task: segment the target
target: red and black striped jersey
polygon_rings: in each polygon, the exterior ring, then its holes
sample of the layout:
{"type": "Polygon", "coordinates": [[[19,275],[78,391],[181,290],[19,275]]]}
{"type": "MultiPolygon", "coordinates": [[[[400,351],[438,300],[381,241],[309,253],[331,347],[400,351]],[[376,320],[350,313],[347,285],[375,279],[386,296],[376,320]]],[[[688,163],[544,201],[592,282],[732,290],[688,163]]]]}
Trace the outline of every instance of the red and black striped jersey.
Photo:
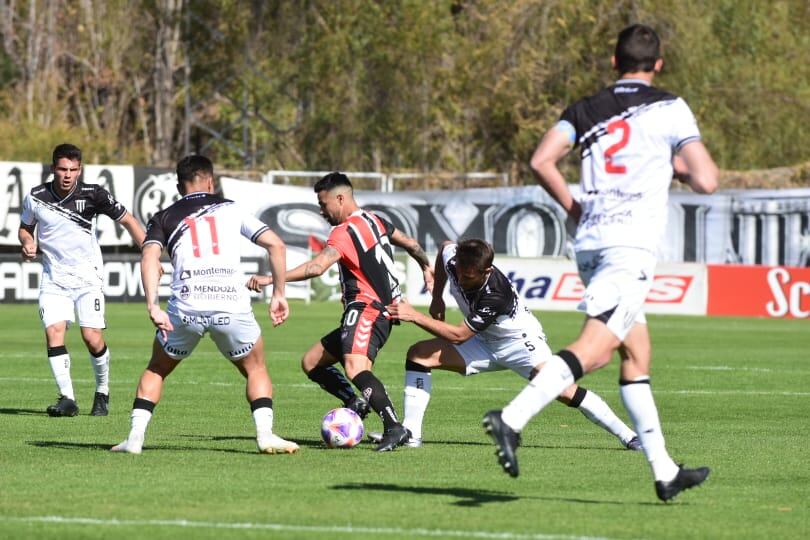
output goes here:
{"type": "Polygon", "coordinates": [[[390,239],[395,230],[394,226],[373,213],[357,210],[345,221],[334,228],[327,241],[327,245],[337,250],[340,254],[339,266],[344,306],[356,301],[369,303],[378,302],[385,306],[400,299],[401,294],[399,282],[396,277],[391,243],[390,239]]]}

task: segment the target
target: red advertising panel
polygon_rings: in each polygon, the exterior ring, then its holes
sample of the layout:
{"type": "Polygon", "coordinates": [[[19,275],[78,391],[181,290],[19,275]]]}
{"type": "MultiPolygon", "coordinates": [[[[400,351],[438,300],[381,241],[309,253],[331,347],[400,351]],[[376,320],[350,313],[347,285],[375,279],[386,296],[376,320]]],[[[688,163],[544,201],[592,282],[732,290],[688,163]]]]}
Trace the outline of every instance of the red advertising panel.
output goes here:
{"type": "Polygon", "coordinates": [[[707,315],[757,316],[779,318],[810,318],[810,268],[749,266],[741,265],[708,265],[709,290],[707,315]]]}

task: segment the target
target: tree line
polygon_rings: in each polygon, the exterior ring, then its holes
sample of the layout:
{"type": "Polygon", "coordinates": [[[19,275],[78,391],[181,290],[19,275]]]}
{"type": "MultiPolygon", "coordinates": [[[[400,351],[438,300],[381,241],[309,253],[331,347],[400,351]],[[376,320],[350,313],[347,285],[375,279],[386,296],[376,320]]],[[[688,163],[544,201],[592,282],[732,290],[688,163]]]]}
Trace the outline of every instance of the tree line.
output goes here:
{"type": "Polygon", "coordinates": [[[394,0],[3,0],[0,4],[0,159],[46,162],[54,145],[67,140],[84,147],[87,162],[169,166],[183,153],[194,151],[213,157],[218,167],[237,169],[325,169],[399,171],[506,171],[519,182],[532,181],[526,164],[542,133],[554,123],[566,105],[612,81],[610,57],[617,32],[628,23],[642,22],[655,28],[663,40],[665,67],[656,84],[685,98],[696,114],[707,145],[723,169],[760,169],[797,164],[810,159],[810,61],[810,4],[805,0],[710,0],[703,2],[676,0],[394,0]]]}

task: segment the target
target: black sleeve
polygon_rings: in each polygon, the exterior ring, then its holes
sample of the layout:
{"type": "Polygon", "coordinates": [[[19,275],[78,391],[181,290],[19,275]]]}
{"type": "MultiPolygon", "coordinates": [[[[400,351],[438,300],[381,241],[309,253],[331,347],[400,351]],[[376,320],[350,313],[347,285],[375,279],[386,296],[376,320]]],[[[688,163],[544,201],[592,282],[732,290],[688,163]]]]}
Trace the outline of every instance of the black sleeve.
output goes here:
{"type": "Polygon", "coordinates": [[[476,332],[483,331],[496,321],[499,316],[510,313],[513,302],[511,295],[506,295],[496,290],[491,290],[481,296],[465,320],[465,322],[470,329],[476,332]]]}
{"type": "Polygon", "coordinates": [[[106,215],[116,221],[120,220],[125,214],[126,210],[122,204],[115,200],[109,192],[100,186],[96,186],[94,193],[94,203],[97,209],[97,213],[106,215]]]}
{"type": "Polygon", "coordinates": [[[150,243],[156,243],[165,248],[167,244],[167,239],[162,217],[164,216],[164,212],[160,212],[152,217],[147,224],[145,238],[143,244],[144,246],[150,243]]]}

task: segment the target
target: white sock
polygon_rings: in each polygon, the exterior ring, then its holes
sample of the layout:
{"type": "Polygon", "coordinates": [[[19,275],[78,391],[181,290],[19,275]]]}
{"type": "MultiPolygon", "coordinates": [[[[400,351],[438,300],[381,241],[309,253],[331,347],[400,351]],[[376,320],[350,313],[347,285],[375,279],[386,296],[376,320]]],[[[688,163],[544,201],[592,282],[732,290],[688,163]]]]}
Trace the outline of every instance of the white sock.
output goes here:
{"type": "Polygon", "coordinates": [[[145,433],[153,413],[145,409],[137,408],[133,408],[131,415],[131,424],[130,439],[134,437],[142,439],[145,437],[145,433]]]}
{"type": "Polygon", "coordinates": [[[96,391],[109,396],[109,377],[110,355],[109,349],[105,346],[102,354],[97,357],[90,354],[90,361],[95,375],[96,385],[96,391]]]}
{"type": "Polygon", "coordinates": [[[49,363],[60,394],[74,401],[75,397],[70,372],[71,365],[69,353],[62,354],[48,357],[49,363]]]}
{"type": "Polygon", "coordinates": [[[424,415],[430,401],[432,385],[432,374],[429,372],[411,371],[405,371],[405,378],[404,401],[403,405],[404,413],[403,425],[411,432],[412,438],[417,439],[422,439],[422,426],[424,415]]]}
{"type": "Polygon", "coordinates": [[[578,408],[582,414],[595,424],[601,427],[615,436],[624,444],[628,442],[636,435],[634,431],[627,426],[614,412],[600,396],[591,391],[586,390],[586,394],[578,408]]]}
{"type": "Polygon", "coordinates": [[[274,413],[272,408],[268,407],[261,407],[254,410],[252,413],[256,428],[257,437],[264,436],[272,434],[273,428],[274,413]]]}
{"type": "Polygon", "coordinates": [[[651,467],[656,481],[671,481],[676,475],[679,469],[667,452],[658,414],[649,382],[649,377],[644,376],[637,379],[630,384],[624,384],[620,386],[622,400],[633,422],[644,452],[651,467]]]}
{"type": "Polygon", "coordinates": [[[543,365],[539,372],[529,383],[502,411],[502,420],[516,432],[521,432],[527,423],[547,405],[554,400],[568,387],[574,383],[574,377],[569,367],[558,355],[554,355],[550,360],[543,365]]]}

